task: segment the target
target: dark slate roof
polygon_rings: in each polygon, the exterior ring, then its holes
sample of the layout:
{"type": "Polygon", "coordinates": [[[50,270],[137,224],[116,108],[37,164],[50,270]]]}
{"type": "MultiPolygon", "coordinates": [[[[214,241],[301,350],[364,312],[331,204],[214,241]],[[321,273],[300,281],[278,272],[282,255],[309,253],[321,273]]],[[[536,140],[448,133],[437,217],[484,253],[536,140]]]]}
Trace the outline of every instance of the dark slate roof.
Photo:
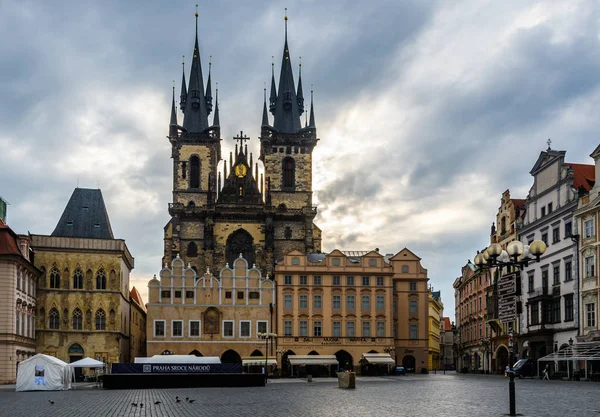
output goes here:
{"type": "Polygon", "coordinates": [[[296,133],[301,129],[300,116],[301,112],[298,104],[297,91],[295,86],[286,32],[286,36],[285,41],[280,74],[278,93],[275,109],[273,127],[280,132],[285,133],[296,133]],[[289,106],[285,104],[285,100],[290,100],[289,106]]]}
{"type": "Polygon", "coordinates": [[[109,219],[100,189],[90,189],[76,188],[73,193],[52,235],[59,237],[95,238],[104,239],[114,239],[109,219]]]}
{"type": "Polygon", "coordinates": [[[432,296],[435,300],[439,301],[441,297],[441,291],[434,291],[436,292],[432,292],[432,296]]]}

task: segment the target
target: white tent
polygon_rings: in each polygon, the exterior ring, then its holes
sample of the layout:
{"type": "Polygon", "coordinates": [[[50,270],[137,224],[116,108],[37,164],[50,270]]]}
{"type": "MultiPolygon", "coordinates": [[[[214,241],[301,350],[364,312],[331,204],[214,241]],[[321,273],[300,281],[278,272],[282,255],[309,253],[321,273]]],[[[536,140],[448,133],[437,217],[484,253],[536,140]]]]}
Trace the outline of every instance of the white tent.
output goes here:
{"type": "Polygon", "coordinates": [[[71,367],[77,367],[96,368],[101,368],[105,366],[105,363],[88,357],[87,357],[80,360],[67,364],[71,367]]]}
{"type": "Polygon", "coordinates": [[[16,391],[55,390],[67,390],[71,388],[71,377],[72,369],[63,361],[54,357],[42,354],[38,354],[19,363],[17,376],[16,391]]]}

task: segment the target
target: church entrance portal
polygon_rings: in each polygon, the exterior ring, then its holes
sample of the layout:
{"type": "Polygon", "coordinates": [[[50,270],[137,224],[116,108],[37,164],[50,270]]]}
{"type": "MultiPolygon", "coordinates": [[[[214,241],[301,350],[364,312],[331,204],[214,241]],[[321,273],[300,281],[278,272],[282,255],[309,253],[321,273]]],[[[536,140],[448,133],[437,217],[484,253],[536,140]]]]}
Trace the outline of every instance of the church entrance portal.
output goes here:
{"type": "Polygon", "coordinates": [[[247,260],[249,269],[253,267],[255,261],[252,236],[244,229],[239,229],[228,236],[226,245],[228,266],[233,267],[235,259],[237,259],[240,255],[247,260]]]}

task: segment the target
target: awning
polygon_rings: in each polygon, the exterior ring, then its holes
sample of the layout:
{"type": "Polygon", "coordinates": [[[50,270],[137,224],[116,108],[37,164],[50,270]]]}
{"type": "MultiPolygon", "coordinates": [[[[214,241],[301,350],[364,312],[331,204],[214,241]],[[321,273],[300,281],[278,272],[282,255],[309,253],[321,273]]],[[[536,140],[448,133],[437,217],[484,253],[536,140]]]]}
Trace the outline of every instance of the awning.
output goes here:
{"type": "Polygon", "coordinates": [[[540,358],[539,361],[546,361],[550,362],[563,361],[579,360],[596,361],[600,361],[600,342],[583,342],[570,345],[556,352],[540,358]]]}
{"type": "Polygon", "coordinates": [[[100,361],[87,357],[80,360],[70,363],[69,366],[74,367],[86,367],[93,368],[104,367],[107,365],[106,364],[100,361]]]}
{"type": "Polygon", "coordinates": [[[335,355],[288,355],[288,360],[292,366],[303,365],[339,365],[335,355]]]}
{"type": "Polygon", "coordinates": [[[361,358],[372,364],[382,364],[395,365],[395,361],[389,353],[363,353],[361,358]]]}
{"type": "MultiPolygon", "coordinates": [[[[242,360],[242,365],[245,366],[264,366],[265,364],[265,357],[263,356],[253,356],[251,357],[243,357],[242,360]]],[[[267,366],[272,366],[277,365],[277,361],[275,357],[268,357],[267,360],[267,366]]]]}

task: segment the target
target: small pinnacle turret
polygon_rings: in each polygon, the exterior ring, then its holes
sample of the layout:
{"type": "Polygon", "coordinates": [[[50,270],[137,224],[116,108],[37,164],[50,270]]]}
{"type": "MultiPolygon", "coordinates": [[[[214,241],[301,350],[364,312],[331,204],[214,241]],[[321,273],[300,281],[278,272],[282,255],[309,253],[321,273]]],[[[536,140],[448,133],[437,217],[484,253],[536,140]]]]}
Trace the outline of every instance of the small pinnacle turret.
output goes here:
{"type": "MultiPolygon", "coordinates": [[[[269,108],[270,112],[274,115],[275,113],[277,98],[277,94],[274,75],[274,62],[273,60],[272,63],[272,74],[271,81],[270,100],[269,98],[270,103],[269,108]]],[[[271,58],[274,60],[274,56],[271,58]]]]}
{"type": "Polygon", "coordinates": [[[210,56],[209,63],[209,72],[206,90],[205,100],[206,99],[207,114],[209,115],[212,111],[213,107],[212,102],[212,97],[211,78],[212,56],[210,56]]]}
{"type": "Polygon", "coordinates": [[[216,91],[215,106],[215,110],[213,118],[213,126],[218,127],[220,126],[219,106],[218,103],[218,88],[217,86],[216,91]]]}
{"type": "Polygon", "coordinates": [[[316,128],[314,112],[314,106],[313,91],[311,88],[311,102],[310,115],[310,119],[308,127],[317,129],[316,128]]]}
{"type": "Polygon", "coordinates": [[[187,91],[185,75],[185,56],[183,56],[182,59],[182,82],[181,86],[180,103],[180,108],[182,112],[185,112],[186,103],[187,99],[187,91]]]}
{"type": "MultiPolygon", "coordinates": [[[[170,121],[169,128],[169,138],[177,138],[178,134],[177,121],[176,107],[175,102],[175,87],[173,84],[172,101],[172,105],[170,121]]],[[[175,81],[172,82],[175,83],[175,81]]]]}
{"type": "Polygon", "coordinates": [[[269,126],[268,113],[267,109],[266,92],[266,88],[264,88],[264,103],[263,108],[262,121],[261,126],[269,126]]]}
{"type": "Polygon", "coordinates": [[[299,111],[300,115],[304,112],[304,101],[302,85],[302,79],[301,70],[302,68],[301,57],[298,59],[300,60],[299,67],[299,79],[297,93],[297,98],[299,111]]]}

